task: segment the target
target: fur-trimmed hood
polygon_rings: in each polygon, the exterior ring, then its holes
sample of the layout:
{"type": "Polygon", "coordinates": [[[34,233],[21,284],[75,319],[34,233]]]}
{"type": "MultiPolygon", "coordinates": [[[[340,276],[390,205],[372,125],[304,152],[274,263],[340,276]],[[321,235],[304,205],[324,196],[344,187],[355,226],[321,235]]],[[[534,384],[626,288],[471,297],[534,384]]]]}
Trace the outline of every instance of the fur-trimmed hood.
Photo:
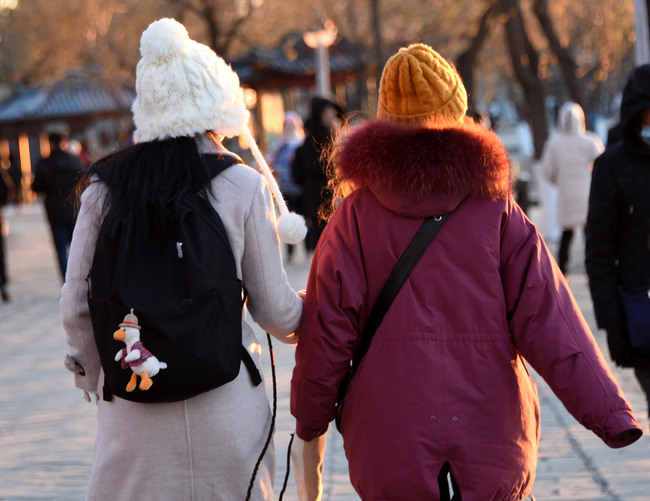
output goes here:
{"type": "Polygon", "coordinates": [[[506,151],[497,135],[480,125],[469,123],[457,128],[437,129],[404,126],[385,121],[374,121],[360,127],[346,139],[338,158],[339,175],[344,180],[350,181],[358,188],[368,187],[384,206],[397,213],[412,216],[428,215],[452,210],[469,195],[490,199],[505,198],[511,191],[510,167],[506,151]]]}

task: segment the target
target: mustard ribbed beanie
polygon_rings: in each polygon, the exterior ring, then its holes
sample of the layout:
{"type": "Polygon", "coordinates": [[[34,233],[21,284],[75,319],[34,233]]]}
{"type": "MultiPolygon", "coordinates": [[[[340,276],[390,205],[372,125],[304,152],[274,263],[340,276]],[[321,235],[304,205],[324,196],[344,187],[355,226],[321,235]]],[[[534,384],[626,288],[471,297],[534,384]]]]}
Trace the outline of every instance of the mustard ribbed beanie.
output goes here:
{"type": "Polygon", "coordinates": [[[441,128],[456,125],[464,116],[467,110],[467,94],[461,79],[454,67],[430,47],[424,44],[412,44],[407,48],[403,48],[389,59],[383,71],[380,84],[377,117],[403,123],[421,123],[441,128]]]}

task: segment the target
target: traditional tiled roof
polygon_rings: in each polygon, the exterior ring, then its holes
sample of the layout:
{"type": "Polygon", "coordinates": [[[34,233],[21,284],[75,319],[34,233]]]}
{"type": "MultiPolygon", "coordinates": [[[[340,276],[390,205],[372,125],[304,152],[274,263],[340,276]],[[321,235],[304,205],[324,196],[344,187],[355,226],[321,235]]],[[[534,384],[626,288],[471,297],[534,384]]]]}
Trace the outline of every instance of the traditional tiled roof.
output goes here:
{"type": "MultiPolygon", "coordinates": [[[[278,47],[269,49],[265,48],[255,48],[242,58],[232,62],[233,69],[237,72],[242,82],[254,85],[271,74],[288,79],[314,76],[316,69],[316,51],[308,47],[299,33],[293,33],[286,36],[278,47]]],[[[343,38],[329,48],[329,61],[330,71],[333,77],[339,74],[346,74],[354,71],[359,63],[355,55],[353,46],[343,38]]]]}
{"type": "Polygon", "coordinates": [[[128,113],[135,96],[135,91],[125,86],[113,89],[103,82],[91,82],[85,79],[75,79],[75,81],[67,80],[50,85],[43,85],[29,88],[25,87],[16,89],[12,96],[0,105],[0,123],[28,121],[35,120],[52,120],[91,115],[108,115],[118,113],[128,113]]]}
{"type": "MultiPolygon", "coordinates": [[[[106,115],[121,113],[129,113],[136,92],[128,86],[111,87],[104,81],[94,81],[82,75],[75,75],[54,84],[17,88],[11,97],[0,105],[0,124],[46,120],[66,119],[76,117],[106,115]]],[[[232,67],[237,73],[243,85],[265,85],[270,87],[298,85],[304,85],[314,78],[316,63],[316,51],[305,44],[300,34],[294,33],[286,36],[277,48],[255,48],[244,57],[232,62],[232,67]]],[[[353,72],[358,64],[353,45],[344,40],[339,40],[329,50],[329,61],[332,78],[353,72]]]]}

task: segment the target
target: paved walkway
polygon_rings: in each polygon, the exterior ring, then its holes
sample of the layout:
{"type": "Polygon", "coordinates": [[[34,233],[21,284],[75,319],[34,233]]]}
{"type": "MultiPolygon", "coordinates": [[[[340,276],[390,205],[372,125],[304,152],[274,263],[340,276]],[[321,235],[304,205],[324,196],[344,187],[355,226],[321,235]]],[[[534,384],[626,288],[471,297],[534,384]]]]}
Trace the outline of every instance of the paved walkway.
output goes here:
{"type": "MultiPolygon", "coordinates": [[[[9,209],[5,214],[11,230],[7,238],[12,303],[0,305],[0,494],[0,500],[50,500],[73,501],[82,500],[90,470],[96,415],[94,405],[84,402],[80,391],[73,388],[71,375],[62,367],[66,346],[58,308],[60,281],[45,219],[39,205],[27,207],[20,215],[9,209]]],[[[542,408],[542,434],[539,463],[534,490],[537,500],[638,501],[650,499],[650,439],[646,436],[632,446],[619,450],[608,449],[599,439],[576,423],[540,378],[534,375],[538,383],[542,408]]],[[[279,387],[276,444],[278,471],[275,493],[279,494],[286,463],[286,447],[294,425],[288,410],[289,384],[293,362],[293,348],[275,343],[275,354],[279,387]]],[[[340,436],[332,427],[329,433],[324,477],[325,501],[349,501],[358,499],[350,485],[340,436]]],[[[594,327],[594,320],[578,243],[571,268],[570,284],[589,323],[594,327]]],[[[631,371],[613,369],[645,430],[649,428],[644,397],[631,371]]],[[[286,266],[289,277],[295,288],[305,288],[308,266],[303,255],[298,264],[286,266]]],[[[295,486],[291,478],[284,500],[296,500],[295,486]]],[[[596,337],[602,348],[606,349],[604,334],[597,332],[596,337]]],[[[270,379],[270,370],[267,358],[266,375],[270,379]]]]}

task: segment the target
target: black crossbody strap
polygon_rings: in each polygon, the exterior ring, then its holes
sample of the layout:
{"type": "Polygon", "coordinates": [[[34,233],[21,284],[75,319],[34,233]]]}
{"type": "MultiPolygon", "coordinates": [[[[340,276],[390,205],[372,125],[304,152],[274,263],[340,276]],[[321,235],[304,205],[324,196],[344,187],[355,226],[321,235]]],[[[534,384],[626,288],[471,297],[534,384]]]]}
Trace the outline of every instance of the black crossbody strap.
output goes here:
{"type": "Polygon", "coordinates": [[[428,247],[448,217],[449,213],[439,216],[427,218],[418,231],[401,257],[387,280],[374,305],[370,314],[358,348],[353,359],[353,368],[356,369],[369,348],[371,340],[396,296],[428,247]]]}

